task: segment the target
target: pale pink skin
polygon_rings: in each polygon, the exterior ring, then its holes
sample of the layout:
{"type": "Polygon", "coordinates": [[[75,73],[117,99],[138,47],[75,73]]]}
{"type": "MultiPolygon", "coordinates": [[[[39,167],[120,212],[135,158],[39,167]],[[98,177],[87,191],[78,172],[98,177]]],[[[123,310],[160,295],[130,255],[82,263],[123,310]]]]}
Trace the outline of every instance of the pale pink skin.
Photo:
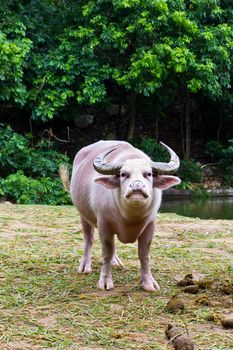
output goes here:
{"type": "Polygon", "coordinates": [[[162,175],[156,177],[152,176],[151,159],[141,151],[135,148],[127,142],[119,141],[99,141],[80,150],[74,160],[70,189],[72,200],[81,215],[84,237],[84,253],[78,271],[81,273],[91,273],[91,253],[94,237],[94,226],[98,229],[102,247],[103,264],[98,284],[98,288],[102,290],[109,290],[114,288],[111,272],[111,265],[123,265],[115,252],[114,236],[116,235],[121,242],[126,243],[132,243],[138,240],[138,253],[141,266],[141,284],[145,291],[153,291],[161,289],[153,277],[150,268],[150,258],[149,253],[155,227],[155,223],[156,215],[161,203],[161,194],[163,190],[180,183],[180,179],[174,176],[162,175]],[[107,156],[107,162],[112,161],[123,164],[120,176],[108,175],[102,175],[95,171],[93,167],[93,161],[98,154],[114,148],[118,148],[107,156]],[[132,186],[139,184],[143,189],[144,196],[141,192],[132,193],[132,186]]]}

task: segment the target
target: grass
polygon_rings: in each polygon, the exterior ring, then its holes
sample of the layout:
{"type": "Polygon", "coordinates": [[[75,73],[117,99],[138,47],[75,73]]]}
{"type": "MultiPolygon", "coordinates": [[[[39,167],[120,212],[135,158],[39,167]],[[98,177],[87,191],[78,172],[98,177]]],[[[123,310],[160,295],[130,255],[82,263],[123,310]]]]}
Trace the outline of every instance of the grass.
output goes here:
{"type": "Polygon", "coordinates": [[[118,254],[126,267],[113,269],[113,276],[115,287],[114,291],[103,292],[96,289],[101,263],[101,249],[97,234],[93,252],[93,273],[87,276],[77,274],[76,269],[83,250],[83,243],[79,216],[73,207],[28,206],[0,204],[0,349],[18,350],[57,349],[83,350],[124,349],[162,350],[169,349],[164,333],[167,324],[173,321],[186,328],[196,344],[196,350],[225,350],[233,348],[233,331],[223,329],[219,320],[221,315],[233,313],[233,294],[224,292],[223,285],[232,285],[233,271],[233,228],[232,221],[190,219],[172,214],[158,214],[158,225],[151,252],[151,263],[153,273],[161,287],[161,293],[147,293],[142,290],[139,283],[139,267],[136,244],[123,245],[117,241],[118,254]],[[176,280],[193,270],[205,274],[207,278],[212,279],[214,287],[202,290],[196,295],[184,293],[182,288],[176,286],[176,280]],[[175,294],[185,303],[185,311],[176,314],[166,311],[166,303],[175,294]],[[202,296],[211,301],[208,306],[200,302],[202,296]]]}

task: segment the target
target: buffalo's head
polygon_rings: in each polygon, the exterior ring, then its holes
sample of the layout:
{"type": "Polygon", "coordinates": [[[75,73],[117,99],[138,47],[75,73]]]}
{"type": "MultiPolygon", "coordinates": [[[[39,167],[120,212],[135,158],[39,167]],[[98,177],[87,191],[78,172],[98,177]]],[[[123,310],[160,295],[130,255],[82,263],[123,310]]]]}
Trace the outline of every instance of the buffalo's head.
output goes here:
{"type": "Polygon", "coordinates": [[[130,205],[137,206],[141,206],[152,201],[153,188],[157,188],[163,190],[180,183],[180,179],[177,177],[169,175],[173,173],[179,168],[180,163],[179,158],[173,150],[163,143],[161,144],[167,149],[170,154],[171,159],[168,163],[160,162],[153,162],[147,157],[144,159],[128,159],[122,163],[107,162],[106,159],[109,154],[117,149],[112,149],[109,151],[99,154],[94,161],[93,166],[98,173],[109,176],[96,178],[95,182],[109,189],[113,189],[120,188],[120,195],[122,200],[130,205]]]}

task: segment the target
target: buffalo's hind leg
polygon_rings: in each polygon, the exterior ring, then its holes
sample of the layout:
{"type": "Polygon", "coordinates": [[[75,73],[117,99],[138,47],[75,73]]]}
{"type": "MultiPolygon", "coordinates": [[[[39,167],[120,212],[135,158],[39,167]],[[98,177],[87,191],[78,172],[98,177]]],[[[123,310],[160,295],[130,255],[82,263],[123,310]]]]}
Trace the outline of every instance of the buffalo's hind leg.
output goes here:
{"type": "Polygon", "coordinates": [[[118,256],[116,250],[115,242],[113,240],[114,251],[113,256],[111,261],[111,265],[115,267],[123,267],[123,263],[122,262],[118,256]]]}
{"type": "Polygon", "coordinates": [[[111,262],[111,265],[115,267],[122,267],[124,266],[122,262],[118,256],[116,252],[114,252],[111,262]]]}
{"type": "Polygon", "coordinates": [[[82,218],[81,220],[82,224],[83,231],[84,237],[84,254],[82,258],[78,269],[78,273],[82,274],[86,274],[91,273],[92,270],[91,265],[91,251],[94,239],[94,228],[82,218]]]}

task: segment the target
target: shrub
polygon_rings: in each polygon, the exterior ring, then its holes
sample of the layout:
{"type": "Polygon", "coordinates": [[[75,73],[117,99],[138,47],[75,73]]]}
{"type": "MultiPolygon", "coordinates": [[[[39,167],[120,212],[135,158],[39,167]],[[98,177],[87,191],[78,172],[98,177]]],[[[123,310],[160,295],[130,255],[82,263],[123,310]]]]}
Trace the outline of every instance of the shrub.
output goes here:
{"type": "Polygon", "coordinates": [[[181,164],[177,174],[181,177],[181,179],[187,182],[191,182],[198,183],[202,181],[203,177],[203,172],[201,168],[194,162],[190,160],[181,160],[181,164]]]}
{"type": "Polygon", "coordinates": [[[225,173],[225,174],[223,177],[223,185],[229,187],[233,187],[233,140],[229,140],[229,145],[227,148],[223,149],[221,161],[221,165],[225,173]]]}
{"type": "Polygon", "coordinates": [[[30,147],[30,135],[23,136],[16,133],[9,127],[0,130],[0,147],[1,151],[0,156],[1,176],[5,177],[22,169],[26,176],[39,177],[43,176],[50,177],[57,176],[60,163],[68,163],[70,158],[52,149],[46,150],[40,148],[41,143],[35,146],[34,148],[30,147]]]}
{"type": "Polygon", "coordinates": [[[0,165],[1,169],[0,188],[0,194],[4,199],[23,204],[29,204],[33,203],[38,204],[68,204],[71,202],[68,194],[63,189],[58,173],[60,163],[69,163],[68,157],[54,150],[39,147],[42,143],[35,146],[34,148],[30,147],[30,135],[24,136],[16,133],[9,127],[0,130],[0,165]]]}
{"type": "Polygon", "coordinates": [[[68,194],[63,190],[62,185],[59,178],[53,179],[46,177],[45,178],[35,179],[25,176],[22,171],[18,171],[17,173],[9,175],[6,179],[0,179],[1,195],[7,200],[20,204],[48,204],[52,205],[63,204],[70,204],[70,198],[68,194]]]}
{"type": "Polygon", "coordinates": [[[227,187],[233,187],[233,175],[225,175],[223,178],[223,185],[227,187]]]}
{"type": "Polygon", "coordinates": [[[211,197],[211,194],[203,187],[201,186],[199,187],[191,189],[193,190],[193,193],[192,198],[195,199],[203,199],[203,200],[211,197]]]}
{"type": "MultiPolygon", "coordinates": [[[[226,167],[231,168],[233,165],[233,140],[229,140],[228,143],[229,141],[229,146],[225,149],[223,151],[222,161],[226,167]]],[[[230,168],[229,170],[231,171],[230,168]]],[[[233,170],[233,168],[231,169],[233,170]]],[[[233,171],[232,172],[233,175],[233,171]]]]}
{"type": "Polygon", "coordinates": [[[216,141],[210,140],[206,145],[205,149],[205,153],[211,161],[219,161],[223,156],[223,147],[216,141]]]}
{"type": "Polygon", "coordinates": [[[206,149],[206,153],[210,158],[213,161],[217,161],[222,174],[223,184],[225,186],[229,187],[233,187],[233,140],[228,140],[229,144],[227,148],[223,148],[220,144],[214,141],[211,141],[207,143],[206,149]]]}
{"type": "Polygon", "coordinates": [[[154,138],[143,137],[140,142],[135,143],[136,148],[137,147],[148,155],[152,159],[156,161],[167,161],[169,160],[169,156],[167,152],[164,148],[163,146],[162,146],[153,139],[154,138]]]}

